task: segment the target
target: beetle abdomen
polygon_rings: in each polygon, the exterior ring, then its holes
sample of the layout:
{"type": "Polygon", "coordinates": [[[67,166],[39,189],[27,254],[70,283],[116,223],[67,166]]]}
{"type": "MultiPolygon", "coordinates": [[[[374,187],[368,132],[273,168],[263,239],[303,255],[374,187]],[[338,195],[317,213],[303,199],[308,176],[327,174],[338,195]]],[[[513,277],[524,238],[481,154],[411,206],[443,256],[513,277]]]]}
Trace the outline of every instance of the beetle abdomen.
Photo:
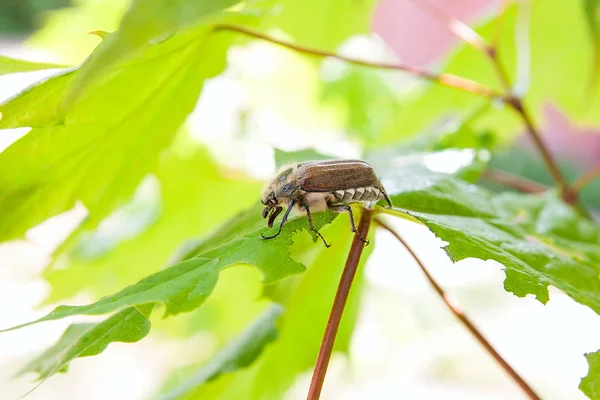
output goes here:
{"type": "Polygon", "coordinates": [[[337,202],[344,203],[356,201],[373,201],[383,199],[385,198],[384,192],[379,188],[371,186],[367,187],[352,188],[343,190],[339,190],[332,192],[332,194],[337,202]]]}

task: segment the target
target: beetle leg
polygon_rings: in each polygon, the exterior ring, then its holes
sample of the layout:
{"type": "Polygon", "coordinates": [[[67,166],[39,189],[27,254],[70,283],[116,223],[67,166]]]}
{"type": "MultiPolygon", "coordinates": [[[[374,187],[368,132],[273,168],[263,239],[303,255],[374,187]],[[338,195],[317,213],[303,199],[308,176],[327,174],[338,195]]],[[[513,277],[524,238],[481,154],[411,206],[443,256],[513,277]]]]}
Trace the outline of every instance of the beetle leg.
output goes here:
{"type": "Polygon", "coordinates": [[[329,210],[330,210],[337,213],[348,212],[352,232],[355,233],[356,231],[355,223],[354,221],[352,209],[349,205],[328,205],[329,210]]]}
{"type": "Polygon", "coordinates": [[[283,227],[287,221],[289,215],[294,205],[295,202],[296,201],[292,200],[289,205],[283,217],[278,230],[276,234],[271,236],[265,237],[262,233],[261,236],[264,240],[271,239],[276,237],[280,234],[283,227]]]}
{"type": "Polygon", "coordinates": [[[271,213],[268,220],[268,227],[271,228],[272,228],[273,224],[274,221],[281,212],[283,209],[284,208],[280,206],[276,206],[271,213]]]}
{"type": "MultiPolygon", "coordinates": [[[[332,211],[337,213],[348,212],[348,213],[350,220],[351,229],[353,233],[357,232],[355,225],[352,209],[349,205],[332,205],[328,204],[328,208],[332,211]]],[[[368,239],[362,237],[362,236],[358,236],[367,246],[369,243],[368,239]]]]}
{"type": "Polygon", "coordinates": [[[307,204],[303,205],[303,206],[306,212],[308,221],[309,223],[310,230],[316,233],[321,239],[326,247],[329,248],[331,245],[327,243],[321,233],[316,230],[313,225],[312,218],[309,207],[307,204]]]}

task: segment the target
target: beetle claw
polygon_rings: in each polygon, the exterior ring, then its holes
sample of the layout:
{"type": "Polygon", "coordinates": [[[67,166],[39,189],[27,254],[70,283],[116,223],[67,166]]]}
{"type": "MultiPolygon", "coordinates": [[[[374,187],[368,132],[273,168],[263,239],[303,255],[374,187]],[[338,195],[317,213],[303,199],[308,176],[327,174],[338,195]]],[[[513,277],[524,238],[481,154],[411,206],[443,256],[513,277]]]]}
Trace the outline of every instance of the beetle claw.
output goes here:
{"type": "Polygon", "coordinates": [[[278,234],[270,236],[264,236],[264,234],[261,234],[261,238],[264,240],[267,240],[272,239],[278,236],[278,234]]]}
{"type": "Polygon", "coordinates": [[[370,241],[366,238],[363,237],[357,233],[356,234],[361,241],[366,245],[364,246],[368,246],[370,243],[370,241]]]}
{"type": "Polygon", "coordinates": [[[331,246],[331,244],[328,244],[320,232],[315,229],[312,229],[315,233],[323,242],[326,248],[332,247],[331,246]]]}

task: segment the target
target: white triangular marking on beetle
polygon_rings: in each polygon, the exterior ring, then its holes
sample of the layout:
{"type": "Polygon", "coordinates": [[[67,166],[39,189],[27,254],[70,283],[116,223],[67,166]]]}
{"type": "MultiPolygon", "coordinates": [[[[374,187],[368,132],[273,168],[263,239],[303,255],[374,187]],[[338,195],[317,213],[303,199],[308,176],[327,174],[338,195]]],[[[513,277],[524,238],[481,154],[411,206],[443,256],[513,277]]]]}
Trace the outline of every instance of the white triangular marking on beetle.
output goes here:
{"type": "Polygon", "coordinates": [[[361,188],[363,187],[359,188],[356,188],[355,191],[357,195],[356,197],[361,198],[365,191],[365,188],[361,188]]]}
{"type": "Polygon", "coordinates": [[[339,190],[335,192],[337,198],[342,199],[344,195],[344,190],[339,190]]]}
{"type": "Polygon", "coordinates": [[[373,188],[374,191],[376,195],[376,198],[379,198],[380,192],[379,188],[373,188]]]}

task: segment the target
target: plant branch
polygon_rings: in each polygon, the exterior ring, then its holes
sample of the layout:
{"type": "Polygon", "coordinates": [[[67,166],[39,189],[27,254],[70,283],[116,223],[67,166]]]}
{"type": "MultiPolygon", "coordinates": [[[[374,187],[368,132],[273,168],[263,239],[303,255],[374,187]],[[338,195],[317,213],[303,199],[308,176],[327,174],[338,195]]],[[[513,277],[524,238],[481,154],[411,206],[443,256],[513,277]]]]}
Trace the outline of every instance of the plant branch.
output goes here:
{"type": "Polygon", "coordinates": [[[447,14],[438,6],[428,0],[411,0],[412,3],[446,26],[457,37],[477,50],[483,53],[490,58],[502,85],[510,92],[511,88],[510,80],[506,71],[498,57],[498,50],[499,42],[507,0],[502,0],[502,7],[498,19],[493,44],[489,44],[486,40],[467,24],[461,20],[447,14]]]}
{"type": "Polygon", "coordinates": [[[494,36],[492,40],[492,45],[497,51],[500,44],[504,23],[506,11],[508,6],[509,0],[501,0],[498,16],[496,20],[496,24],[494,32],[494,36]]]}
{"type": "Polygon", "coordinates": [[[355,58],[345,56],[331,52],[312,48],[275,38],[253,30],[241,26],[230,24],[217,24],[213,27],[215,31],[231,31],[279,45],[295,51],[301,53],[320,58],[331,57],[351,64],[364,66],[379,69],[404,71],[421,78],[427,80],[449,87],[490,98],[498,98],[502,96],[490,88],[474,81],[458,76],[444,73],[438,74],[422,70],[418,68],[402,64],[372,62],[355,58]]]}
{"type": "Polygon", "coordinates": [[[532,12],[532,1],[518,1],[515,20],[514,34],[516,63],[514,75],[515,75],[515,81],[513,84],[513,92],[521,94],[525,94],[530,86],[531,76],[531,54],[530,31],[532,12]]]}
{"type": "MultiPolygon", "coordinates": [[[[523,104],[522,97],[513,93],[511,81],[505,68],[498,55],[497,43],[489,48],[487,52],[499,78],[506,91],[505,102],[517,112],[525,124],[527,133],[535,144],[552,176],[562,193],[563,200],[571,205],[577,202],[577,196],[570,188],[566,179],[560,170],[557,163],[546,144],[541,135],[523,104]]],[[[506,1],[503,0],[503,5],[501,19],[506,9],[506,1]]]]}
{"type": "MultiPolygon", "coordinates": [[[[577,194],[571,190],[566,179],[560,170],[557,163],[546,144],[530,116],[523,103],[522,97],[513,93],[511,81],[505,68],[498,55],[498,41],[488,48],[488,54],[499,78],[506,91],[505,102],[517,112],[525,124],[527,133],[535,144],[552,176],[562,193],[563,200],[569,204],[573,204],[577,202],[577,194]]],[[[506,10],[506,5],[507,1],[503,0],[502,15],[498,18],[502,18],[506,10]]]]}
{"type": "Polygon", "coordinates": [[[584,174],[572,184],[572,191],[579,193],[582,189],[593,181],[600,176],[600,163],[584,174]]]}
{"type": "Polygon", "coordinates": [[[375,223],[392,234],[405,247],[412,257],[417,263],[434,289],[441,298],[448,308],[460,321],[486,350],[500,365],[510,376],[530,399],[540,400],[540,398],[524,380],[502,357],[487,340],[464,313],[455,300],[448,294],[444,290],[435,280],[423,263],[412,249],[402,237],[390,227],[378,218],[375,218],[375,223]]]}
{"type": "MultiPolygon", "coordinates": [[[[502,85],[508,93],[508,94],[512,93],[512,85],[510,79],[506,70],[503,64],[500,60],[498,56],[498,50],[495,46],[488,47],[487,54],[491,61],[499,80],[502,85]]],[[[510,99],[508,101],[510,104],[510,99]]]]}
{"type": "Polygon", "coordinates": [[[363,251],[370,226],[372,217],[372,211],[368,208],[364,208],[361,217],[358,228],[354,236],[342,274],[335,297],[324,334],[315,365],[307,398],[307,400],[315,400],[319,399],[332,351],[336,336],[345,306],[358,265],[363,251]]]}
{"type": "Polygon", "coordinates": [[[438,6],[428,0],[411,0],[412,4],[444,25],[446,25],[449,30],[460,39],[474,48],[481,51],[486,52],[489,47],[484,38],[480,35],[466,23],[456,18],[449,15],[438,6]]]}
{"type": "Polygon", "coordinates": [[[512,86],[507,72],[498,55],[502,32],[502,29],[504,25],[504,20],[506,12],[508,0],[501,0],[501,6],[499,14],[497,18],[493,40],[491,45],[488,45],[485,52],[492,62],[494,68],[501,83],[509,94],[512,90],[512,86]]]}
{"type": "MultiPolygon", "coordinates": [[[[500,97],[519,114],[526,126],[528,134],[531,138],[538,149],[553,178],[558,185],[563,195],[563,199],[570,204],[577,202],[577,193],[572,191],[537,129],[533,123],[528,113],[524,107],[521,96],[512,95],[512,86],[507,72],[498,56],[497,43],[490,45],[476,32],[462,21],[448,15],[438,7],[427,0],[412,0],[412,2],[438,20],[446,24],[451,31],[461,39],[475,48],[481,51],[489,57],[496,71],[498,77],[506,91],[506,95],[500,97]],[[456,27],[461,27],[457,31],[456,27]]],[[[504,3],[501,12],[501,19],[505,12],[506,6],[504,3]]]]}
{"type": "Polygon", "coordinates": [[[517,175],[494,169],[486,169],[481,177],[490,181],[496,182],[525,193],[534,193],[532,194],[543,193],[549,189],[547,186],[517,175]]]}
{"type": "Polygon", "coordinates": [[[576,201],[576,193],[574,197],[565,178],[559,168],[558,165],[534,124],[526,109],[525,109],[521,98],[517,97],[513,97],[509,102],[512,107],[522,118],[525,124],[529,135],[538,149],[554,180],[557,183],[563,194],[563,198],[567,203],[572,204],[576,201]]]}

